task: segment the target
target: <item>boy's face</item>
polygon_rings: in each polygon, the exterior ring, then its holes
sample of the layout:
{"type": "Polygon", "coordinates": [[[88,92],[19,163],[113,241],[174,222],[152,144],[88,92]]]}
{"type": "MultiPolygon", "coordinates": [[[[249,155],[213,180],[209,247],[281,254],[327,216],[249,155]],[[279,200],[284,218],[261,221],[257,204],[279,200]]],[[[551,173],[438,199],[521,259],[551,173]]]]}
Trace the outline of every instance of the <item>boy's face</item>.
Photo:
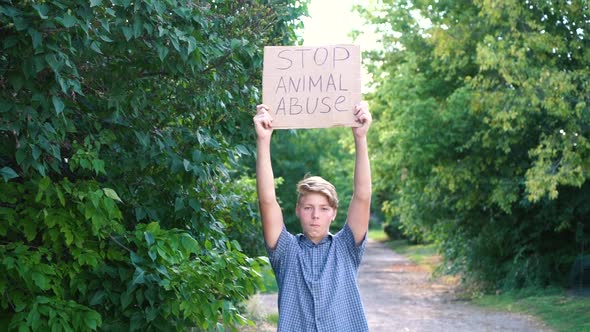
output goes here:
{"type": "Polygon", "coordinates": [[[327,197],[319,193],[308,193],[301,197],[296,208],[296,214],[300,220],[303,232],[310,240],[317,244],[326,236],[329,230],[329,226],[336,216],[337,210],[331,207],[327,197]]]}

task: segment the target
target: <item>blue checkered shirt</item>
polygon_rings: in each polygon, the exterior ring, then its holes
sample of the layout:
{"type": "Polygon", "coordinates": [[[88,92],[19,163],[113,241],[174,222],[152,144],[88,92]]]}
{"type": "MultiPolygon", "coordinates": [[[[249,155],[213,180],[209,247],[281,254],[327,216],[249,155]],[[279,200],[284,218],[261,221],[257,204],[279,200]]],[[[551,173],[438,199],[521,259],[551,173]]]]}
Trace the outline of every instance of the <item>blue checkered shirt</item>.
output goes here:
{"type": "Polygon", "coordinates": [[[278,304],[279,312],[278,332],[332,331],[336,332],[347,331],[353,332],[369,330],[364,312],[357,283],[357,273],[366,245],[366,237],[358,247],[355,243],[354,236],[347,223],[336,235],[329,234],[317,245],[302,234],[295,236],[283,228],[274,251],[267,248],[270,261],[275,274],[279,290],[278,304]]]}

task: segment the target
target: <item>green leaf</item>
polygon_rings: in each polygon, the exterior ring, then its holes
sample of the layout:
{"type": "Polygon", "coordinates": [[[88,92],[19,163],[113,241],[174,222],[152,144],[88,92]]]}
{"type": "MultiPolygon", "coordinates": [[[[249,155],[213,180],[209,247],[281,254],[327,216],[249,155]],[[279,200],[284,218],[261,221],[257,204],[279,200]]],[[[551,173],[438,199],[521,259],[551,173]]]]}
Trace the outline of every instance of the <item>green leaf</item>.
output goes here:
{"type": "Polygon", "coordinates": [[[135,38],[139,38],[142,34],[142,31],[143,21],[140,16],[136,16],[133,22],[133,34],[135,38]]]}
{"type": "Polygon", "coordinates": [[[162,61],[165,59],[169,52],[168,48],[162,45],[158,45],[160,44],[156,45],[157,51],[158,51],[158,55],[161,61],[162,61]]]}
{"type": "Polygon", "coordinates": [[[18,92],[22,87],[24,83],[24,79],[23,79],[22,75],[17,75],[12,74],[8,75],[8,80],[12,86],[14,90],[18,92]]]}
{"type": "Polygon", "coordinates": [[[242,45],[242,44],[241,40],[236,39],[232,39],[230,42],[230,48],[231,50],[235,50],[241,47],[242,45]]]}
{"type": "Polygon", "coordinates": [[[121,307],[124,311],[130,305],[133,300],[133,295],[129,288],[126,291],[121,294],[120,299],[121,303],[121,307]]]}
{"type": "Polygon", "coordinates": [[[99,38],[108,43],[110,43],[114,41],[109,37],[106,35],[101,34],[100,33],[99,38]]]}
{"type": "Polygon", "coordinates": [[[70,229],[66,227],[63,227],[59,230],[63,233],[65,241],[67,246],[69,246],[73,243],[74,239],[74,236],[71,230],[72,229],[70,229]]]}
{"type": "Polygon", "coordinates": [[[24,30],[28,27],[29,27],[28,21],[26,20],[21,16],[13,17],[14,25],[17,31],[19,31],[19,32],[24,30]]]}
{"type": "Polygon", "coordinates": [[[106,294],[104,290],[98,290],[97,293],[96,291],[90,300],[89,303],[90,306],[94,306],[98,304],[102,304],[103,302],[103,300],[106,294]]]}
{"type": "Polygon", "coordinates": [[[250,154],[248,150],[244,145],[239,144],[236,146],[236,150],[242,155],[248,155],[250,154]]]}
{"type": "Polygon", "coordinates": [[[90,48],[96,52],[96,53],[103,54],[100,48],[100,42],[96,41],[92,41],[90,45],[90,48]]]}
{"type": "Polygon", "coordinates": [[[233,239],[230,243],[232,244],[233,248],[235,248],[239,251],[243,251],[242,250],[241,246],[238,241],[234,240],[233,239]]]}
{"type": "Polygon", "coordinates": [[[35,145],[31,145],[32,155],[34,160],[38,160],[41,154],[41,150],[35,145]]]}
{"type": "Polygon", "coordinates": [[[20,15],[20,12],[13,7],[9,6],[2,6],[4,7],[0,7],[0,13],[12,18],[16,17],[16,16],[20,15]]]}
{"type": "Polygon", "coordinates": [[[132,37],[133,39],[133,30],[131,28],[127,27],[122,27],[121,29],[126,40],[127,41],[131,40],[132,37]]]}
{"type": "Polygon", "coordinates": [[[36,50],[42,45],[43,35],[43,34],[38,31],[33,29],[29,29],[29,33],[32,39],[32,44],[34,49],[36,50]]]}
{"type": "Polygon", "coordinates": [[[15,155],[17,163],[18,164],[22,166],[27,156],[26,150],[22,147],[16,151],[15,155]]]}
{"type": "Polygon", "coordinates": [[[158,265],[156,268],[157,271],[161,274],[167,278],[170,278],[168,271],[168,270],[165,265],[158,265]]]}
{"type": "Polygon", "coordinates": [[[152,232],[158,233],[160,230],[161,229],[159,223],[157,222],[152,222],[148,224],[145,227],[146,230],[152,232]]]}
{"type": "Polygon", "coordinates": [[[31,278],[32,278],[36,286],[40,288],[42,290],[47,290],[51,287],[50,280],[46,275],[37,271],[33,271],[31,274],[31,278]]]}
{"type": "Polygon", "coordinates": [[[194,37],[190,36],[187,40],[188,44],[188,50],[187,54],[189,55],[194,51],[196,50],[197,46],[197,45],[196,41],[194,37]]]}
{"type": "Polygon", "coordinates": [[[102,0],[90,0],[90,7],[102,6],[102,0]]]}
{"type": "Polygon", "coordinates": [[[27,220],[22,223],[23,229],[24,234],[26,239],[29,241],[33,241],[37,236],[37,228],[36,221],[34,220],[27,220]]]}
{"type": "Polygon", "coordinates": [[[59,61],[62,60],[58,58],[56,54],[48,54],[45,56],[45,60],[50,67],[51,67],[53,71],[58,72],[59,70],[63,65],[63,61],[59,61]]]}
{"type": "Polygon", "coordinates": [[[200,213],[201,207],[200,203],[196,199],[192,198],[190,199],[189,200],[189,205],[195,212],[200,213]]]}
{"type": "Polygon", "coordinates": [[[141,284],[145,283],[145,271],[142,269],[138,267],[137,266],[133,277],[132,284],[135,285],[141,284]]]}
{"type": "Polygon", "coordinates": [[[36,162],[34,162],[33,165],[34,169],[42,176],[46,176],[46,168],[44,164],[36,162]]]}
{"type": "Polygon", "coordinates": [[[102,321],[101,317],[99,313],[94,311],[90,311],[85,314],[83,320],[85,325],[92,330],[96,330],[102,323],[102,321]]]}
{"type": "Polygon", "coordinates": [[[103,191],[99,190],[95,190],[97,191],[90,192],[88,196],[89,197],[93,207],[87,206],[86,211],[87,217],[88,217],[95,213],[96,209],[98,209],[100,205],[101,198],[103,197],[103,191]]]}
{"type": "Polygon", "coordinates": [[[35,10],[36,8],[37,13],[41,19],[48,19],[48,17],[47,15],[49,10],[47,5],[45,4],[35,4],[32,6],[35,10]]]}
{"type": "Polygon", "coordinates": [[[11,179],[15,178],[19,176],[12,168],[6,166],[1,169],[0,168],[0,173],[2,176],[5,182],[7,182],[11,179]]]}
{"type": "Polygon", "coordinates": [[[103,188],[104,194],[108,197],[112,199],[117,201],[122,202],[122,201],[118,195],[113,189],[109,188],[103,188]]]}
{"type": "Polygon", "coordinates": [[[63,193],[60,188],[59,186],[55,186],[55,190],[59,201],[62,206],[65,206],[65,199],[63,193]]]}
{"type": "Polygon", "coordinates": [[[148,255],[152,261],[155,261],[157,258],[157,248],[155,247],[151,247],[148,251],[148,255]]]}
{"type": "Polygon", "coordinates": [[[148,246],[151,246],[155,241],[153,234],[150,232],[144,232],[144,237],[148,246]]]}
{"type": "Polygon", "coordinates": [[[171,41],[173,45],[176,50],[176,51],[180,52],[180,45],[178,39],[175,35],[171,35],[170,37],[170,41],[171,41]]]}
{"type": "Polygon", "coordinates": [[[131,252],[130,254],[131,262],[135,265],[141,264],[145,261],[144,260],[141,256],[134,252],[131,252]]]}
{"type": "Polygon", "coordinates": [[[63,102],[60,98],[56,96],[52,96],[52,100],[54,107],[55,110],[58,115],[61,114],[64,109],[65,106],[63,102]]]}
{"type": "Polygon", "coordinates": [[[50,178],[48,177],[43,177],[39,182],[39,191],[43,192],[47,190],[51,184],[52,183],[50,178]]]}
{"type": "Polygon", "coordinates": [[[186,233],[182,234],[180,243],[188,252],[193,253],[197,253],[199,249],[199,247],[198,242],[189,234],[186,233]]]}
{"type": "Polygon", "coordinates": [[[184,199],[180,197],[177,197],[175,201],[175,207],[174,211],[177,212],[181,210],[185,207],[184,204],[184,199]]]}
{"type": "Polygon", "coordinates": [[[97,159],[93,159],[91,163],[92,163],[92,170],[94,170],[95,174],[106,174],[104,167],[105,164],[103,160],[97,159]]]}
{"type": "MultiPolygon", "coordinates": [[[[99,21],[104,30],[110,33],[110,24],[108,19],[104,18],[102,19],[99,20],[99,21]]],[[[105,11],[115,18],[116,14],[113,10],[109,8],[109,9],[105,11]]]]}
{"type": "Polygon", "coordinates": [[[66,12],[60,22],[64,27],[69,28],[73,27],[77,22],[77,21],[76,17],[73,16],[67,13],[66,12]]]}

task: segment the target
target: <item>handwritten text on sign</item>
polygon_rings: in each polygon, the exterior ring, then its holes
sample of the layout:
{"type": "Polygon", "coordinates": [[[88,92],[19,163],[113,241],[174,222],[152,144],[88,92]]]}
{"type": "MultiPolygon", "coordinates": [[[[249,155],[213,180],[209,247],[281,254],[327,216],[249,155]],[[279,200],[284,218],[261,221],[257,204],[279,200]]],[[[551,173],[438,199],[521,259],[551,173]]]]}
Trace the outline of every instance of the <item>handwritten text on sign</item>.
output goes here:
{"type": "Polygon", "coordinates": [[[263,103],[270,106],[273,120],[273,127],[281,129],[294,128],[316,128],[338,126],[360,126],[354,119],[354,105],[361,102],[360,56],[360,47],[353,45],[331,45],[318,47],[302,46],[270,46],[264,48],[263,91],[263,103]]]}

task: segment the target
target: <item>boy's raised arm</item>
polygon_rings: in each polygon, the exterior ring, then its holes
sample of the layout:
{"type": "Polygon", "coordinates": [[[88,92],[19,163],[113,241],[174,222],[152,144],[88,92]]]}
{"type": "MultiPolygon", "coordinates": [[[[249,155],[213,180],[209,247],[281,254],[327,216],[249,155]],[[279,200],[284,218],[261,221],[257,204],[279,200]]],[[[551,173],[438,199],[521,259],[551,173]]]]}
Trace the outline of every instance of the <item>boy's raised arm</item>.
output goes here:
{"type": "Polygon", "coordinates": [[[273,170],[272,169],[270,146],[273,129],[272,126],[272,119],[268,113],[269,107],[263,104],[257,106],[257,113],[253,120],[254,121],[257,137],[257,150],[256,169],[257,191],[262,222],[264,238],[267,246],[273,250],[276,246],[277,242],[283,227],[283,218],[282,211],[278,203],[276,196],[273,170]]]}
{"type": "Polygon", "coordinates": [[[355,141],[355,152],[356,150],[355,162],[353,196],[348,211],[347,222],[353,233],[357,245],[361,243],[367,233],[370,215],[370,210],[372,190],[371,179],[371,174],[367,143],[367,133],[372,121],[372,118],[366,102],[361,102],[355,109],[355,113],[357,120],[362,126],[352,128],[355,141]]]}

